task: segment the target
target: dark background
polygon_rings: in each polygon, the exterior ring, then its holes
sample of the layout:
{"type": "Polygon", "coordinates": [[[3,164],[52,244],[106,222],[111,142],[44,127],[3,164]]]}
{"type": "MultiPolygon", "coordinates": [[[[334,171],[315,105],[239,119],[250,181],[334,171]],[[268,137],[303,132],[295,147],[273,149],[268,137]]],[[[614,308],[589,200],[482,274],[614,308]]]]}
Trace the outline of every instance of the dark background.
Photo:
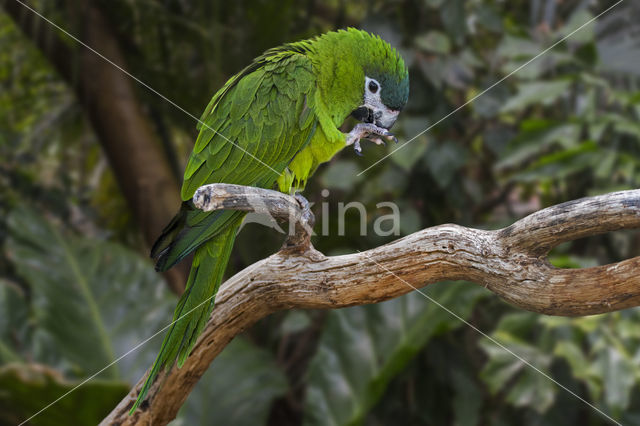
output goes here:
{"type": "MultiPolygon", "coordinates": [[[[266,48],[352,25],[375,32],[399,48],[410,68],[411,95],[394,131],[405,142],[602,11],[615,2],[564,0],[339,1],[57,0],[28,2],[33,7],[185,110],[178,109],[57,30],[13,0],[5,0],[0,11],[0,424],[17,424],[166,325],[185,280],[187,264],[163,276],[155,274],[147,255],[149,246],[177,209],[181,174],[196,136],[196,121],[216,89],[266,48]]],[[[317,223],[322,223],[321,203],[328,203],[330,235],[315,237],[314,246],[329,256],[368,249],[392,240],[372,233],[374,219],[388,211],[375,208],[378,202],[393,201],[401,208],[401,235],[446,222],[494,230],[543,207],[589,195],[639,187],[640,178],[640,7],[626,1],[363,175],[355,175],[393,149],[365,144],[363,159],[347,149],[317,172],[304,194],[316,204],[317,223]],[[368,236],[359,236],[358,214],[347,214],[346,236],[338,236],[338,202],[362,201],[368,210],[368,236]]],[[[331,311],[292,311],[270,316],[234,340],[216,360],[191,395],[174,424],[294,425],[298,424],[607,425],[601,415],[417,293],[378,305],[331,311]]],[[[425,289],[430,295],[623,424],[640,424],[640,313],[637,309],[578,319],[547,317],[512,308],[481,287],[470,283],[441,283],[425,289]]],[[[158,336],[31,421],[33,425],[94,424],[110,411],[153,361],[162,339],[158,336]]],[[[618,232],[565,244],[552,251],[552,263],[567,268],[605,264],[640,254],[640,234],[618,232]]],[[[276,251],[283,237],[273,230],[251,223],[239,234],[228,275],[276,251]]]]}

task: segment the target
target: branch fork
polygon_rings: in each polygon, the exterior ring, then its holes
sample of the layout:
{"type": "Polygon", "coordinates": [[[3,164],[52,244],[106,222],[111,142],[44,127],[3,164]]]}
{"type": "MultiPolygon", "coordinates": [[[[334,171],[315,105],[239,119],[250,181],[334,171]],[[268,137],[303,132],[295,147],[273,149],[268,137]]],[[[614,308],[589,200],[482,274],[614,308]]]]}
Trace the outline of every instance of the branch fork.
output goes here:
{"type": "Polygon", "coordinates": [[[205,209],[266,210],[271,216],[285,220],[298,218],[293,236],[281,251],[248,267],[230,278],[221,286],[211,318],[183,367],[166,369],[151,388],[145,404],[130,417],[128,412],[144,381],[144,376],[123,400],[103,421],[102,425],[165,424],[174,418],[190,392],[212,361],[234,337],[263,317],[282,309],[335,308],[382,302],[436,282],[450,280],[467,280],[482,285],[509,303],[527,310],[550,315],[581,316],[614,311],[640,305],[640,256],[612,264],[580,269],[559,269],[550,264],[546,256],[550,249],[563,242],[622,229],[640,228],[640,190],[622,191],[568,202],[541,210],[503,229],[488,231],[448,224],[427,228],[388,244],[363,252],[329,258],[314,250],[309,241],[312,218],[307,206],[294,197],[273,191],[215,183],[198,191],[195,203],[205,209]]]}

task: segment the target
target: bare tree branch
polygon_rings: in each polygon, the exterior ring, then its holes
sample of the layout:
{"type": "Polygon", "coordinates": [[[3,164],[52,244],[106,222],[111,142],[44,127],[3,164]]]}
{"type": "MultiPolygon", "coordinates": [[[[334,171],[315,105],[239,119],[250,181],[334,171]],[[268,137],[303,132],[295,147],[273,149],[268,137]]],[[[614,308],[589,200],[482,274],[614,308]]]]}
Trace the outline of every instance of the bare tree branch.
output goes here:
{"type": "MultiPolygon", "coordinates": [[[[443,280],[468,280],[484,286],[510,303],[524,309],[550,315],[577,316],[614,311],[640,305],[640,256],[613,264],[583,269],[559,269],[551,266],[545,254],[558,243],[620,229],[640,228],[640,190],[630,190],[576,200],[541,210],[503,229],[493,231],[479,230],[448,224],[425,229],[386,245],[365,252],[327,258],[312,247],[305,234],[298,240],[304,242],[294,250],[287,248],[243,270],[225,282],[218,294],[211,319],[183,368],[173,368],[161,374],[150,391],[147,400],[133,416],[127,415],[144,381],[140,380],[125,399],[103,420],[102,425],[165,424],[174,418],[194,386],[213,360],[232,338],[263,317],[279,310],[295,308],[336,308],[382,302],[413,291],[410,286],[420,287],[443,280]]],[[[254,197],[260,196],[261,206],[268,206],[272,215],[279,217],[304,217],[305,210],[291,197],[271,191],[220,184],[200,188],[196,201],[202,208],[253,211],[254,197]]],[[[297,232],[306,232],[302,226],[297,232]]]]}
{"type": "Polygon", "coordinates": [[[258,213],[270,216],[281,221],[287,221],[291,224],[283,249],[292,250],[307,250],[311,245],[310,239],[312,234],[315,218],[309,208],[309,203],[305,198],[298,194],[294,197],[273,190],[229,184],[211,184],[200,187],[194,194],[193,198],[195,206],[205,211],[221,210],[226,209],[258,213]]]}

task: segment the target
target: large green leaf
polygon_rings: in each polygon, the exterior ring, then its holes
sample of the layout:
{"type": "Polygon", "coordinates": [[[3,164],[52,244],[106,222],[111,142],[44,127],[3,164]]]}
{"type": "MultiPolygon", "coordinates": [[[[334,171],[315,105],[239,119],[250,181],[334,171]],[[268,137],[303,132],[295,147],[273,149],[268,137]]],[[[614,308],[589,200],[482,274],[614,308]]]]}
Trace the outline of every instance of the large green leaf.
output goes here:
{"type": "Polygon", "coordinates": [[[489,358],[487,363],[481,372],[481,376],[489,388],[490,392],[496,393],[506,388],[506,400],[517,407],[531,407],[540,412],[545,412],[554,401],[557,388],[553,382],[545,377],[542,373],[549,375],[549,370],[553,357],[535,345],[526,343],[517,337],[518,334],[535,325],[535,317],[530,313],[514,313],[503,317],[496,331],[490,336],[510,350],[508,351],[488,338],[484,338],[478,342],[489,358]],[[536,370],[523,362],[520,358],[524,359],[540,371],[536,370]],[[512,353],[518,354],[519,358],[512,353]]]}
{"type": "Polygon", "coordinates": [[[430,173],[441,188],[445,188],[449,185],[460,168],[464,165],[467,160],[466,152],[457,144],[450,142],[441,142],[428,145],[426,154],[424,158],[430,173]]]}
{"type": "Polygon", "coordinates": [[[432,30],[420,36],[416,37],[415,42],[418,47],[426,51],[428,51],[443,54],[448,54],[451,49],[451,44],[449,39],[446,34],[439,31],[432,30]]]}
{"type": "MultiPolygon", "coordinates": [[[[8,216],[9,234],[5,250],[16,266],[17,273],[30,285],[32,308],[36,329],[32,350],[35,359],[43,361],[50,360],[52,350],[64,357],[67,369],[80,377],[91,374],[102,368],[168,323],[174,301],[162,291],[163,285],[149,262],[136,253],[120,245],[74,234],[29,209],[17,209],[8,216]]],[[[155,341],[142,347],[105,372],[102,377],[120,377],[135,382],[153,360],[159,341],[155,341]]]]}
{"type": "Polygon", "coordinates": [[[542,156],[535,161],[528,167],[521,171],[512,175],[512,179],[525,182],[545,181],[549,179],[558,180],[585,169],[595,169],[602,160],[602,155],[598,150],[597,145],[591,141],[587,141],[573,148],[554,152],[542,156]]]}
{"type": "Polygon", "coordinates": [[[13,343],[17,340],[21,342],[24,337],[25,331],[27,324],[28,312],[26,298],[24,292],[18,286],[14,285],[7,280],[0,279],[0,320],[0,365],[10,362],[15,362],[20,361],[21,357],[19,353],[19,348],[13,343]]]}
{"type": "Polygon", "coordinates": [[[593,41],[596,24],[594,21],[594,16],[585,8],[580,8],[573,13],[566,24],[557,31],[556,35],[561,38],[569,36],[571,33],[570,42],[574,44],[581,44],[593,41]]]}
{"type": "MultiPolygon", "coordinates": [[[[381,304],[349,308],[330,312],[315,357],[311,360],[305,407],[305,424],[344,425],[361,423],[367,413],[381,397],[389,382],[416,354],[433,336],[456,328],[464,324],[442,308],[426,299],[423,295],[415,292],[381,304]]],[[[487,291],[479,287],[462,282],[432,285],[423,290],[431,297],[465,319],[470,314],[476,301],[487,291]]]]}
{"type": "Polygon", "coordinates": [[[521,126],[519,136],[510,142],[508,146],[507,151],[500,161],[495,164],[495,170],[500,171],[516,169],[520,171],[526,165],[537,159],[543,154],[550,152],[557,146],[565,149],[574,148],[578,143],[580,132],[580,126],[573,123],[558,123],[549,121],[531,120],[526,120],[521,126]]]}
{"type": "Polygon", "coordinates": [[[518,79],[523,80],[534,80],[538,79],[547,71],[553,69],[558,65],[573,60],[572,55],[563,52],[559,49],[554,49],[545,53],[543,58],[539,58],[532,61],[533,58],[538,55],[544,50],[546,46],[528,38],[514,37],[510,35],[506,35],[499,44],[494,54],[499,58],[505,61],[501,71],[506,75],[515,72],[518,79]]]}
{"type": "Polygon", "coordinates": [[[208,425],[212,424],[242,426],[255,426],[265,424],[274,399],[285,394],[288,388],[286,377],[276,364],[271,353],[252,344],[241,336],[232,341],[216,359],[190,395],[181,413],[171,426],[186,425],[208,425]]]}
{"type": "MultiPolygon", "coordinates": [[[[60,373],[46,366],[38,364],[8,364],[0,368],[0,424],[18,424],[36,413],[43,408],[43,401],[52,402],[74,388],[78,383],[64,380],[60,373]]],[[[29,425],[40,426],[81,425],[96,425],[127,393],[130,387],[127,383],[116,381],[96,380],[89,382],[63,398],[44,412],[29,421],[29,425]]]]}
{"type": "MultiPolygon", "coordinates": [[[[388,147],[390,151],[395,153],[388,158],[399,166],[405,171],[409,171],[422,158],[430,142],[427,134],[423,133],[410,143],[402,146],[400,150],[396,145],[388,147]]],[[[419,134],[425,130],[430,124],[425,117],[412,117],[403,121],[405,132],[412,137],[419,134]]]]}
{"type": "MultiPolygon", "coordinates": [[[[640,374],[638,363],[640,351],[640,333],[637,326],[640,310],[632,309],[621,312],[581,318],[544,317],[529,313],[514,313],[503,316],[492,336],[545,374],[554,378],[608,414],[624,423],[635,416],[629,409],[640,374]],[[569,376],[585,384],[584,393],[569,376]],[[559,379],[559,373],[564,373],[563,379],[559,379]]],[[[504,394],[506,401],[515,406],[533,408],[543,413],[553,406],[557,414],[561,394],[565,400],[564,390],[540,373],[489,340],[484,338],[480,344],[490,358],[481,373],[491,392],[504,394]]]]}
{"type": "Polygon", "coordinates": [[[507,101],[501,109],[501,113],[521,110],[532,104],[537,104],[550,105],[559,97],[566,94],[571,84],[571,80],[558,80],[556,81],[541,81],[521,83],[518,86],[518,92],[507,101]]]}
{"type": "Polygon", "coordinates": [[[570,365],[572,375],[585,383],[592,399],[596,401],[601,401],[618,417],[627,411],[640,376],[640,331],[637,326],[640,315],[640,309],[635,308],[624,311],[578,319],[544,319],[540,321],[545,327],[557,333],[566,334],[569,329],[573,336],[572,340],[555,342],[554,354],[564,359],[570,365]]]}

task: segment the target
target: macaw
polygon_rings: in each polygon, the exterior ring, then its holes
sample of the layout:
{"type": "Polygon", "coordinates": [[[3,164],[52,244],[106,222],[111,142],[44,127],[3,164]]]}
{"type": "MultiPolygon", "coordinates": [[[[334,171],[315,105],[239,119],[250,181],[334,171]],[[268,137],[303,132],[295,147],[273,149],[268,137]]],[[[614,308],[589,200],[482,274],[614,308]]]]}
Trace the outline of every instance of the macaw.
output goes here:
{"type": "Polygon", "coordinates": [[[194,256],[186,287],[174,312],[174,322],[166,334],[159,353],[131,411],[135,410],[144,399],[157,374],[176,360],[178,367],[182,366],[209,318],[214,305],[214,298],[222,279],[238,229],[246,213],[228,210],[205,212],[196,208],[192,200],[195,191],[202,185],[219,182],[277,189],[288,194],[302,190],[308,179],[320,164],[328,161],[345,146],[353,145],[357,154],[361,154],[360,139],[366,138],[378,144],[396,139],[389,131],[407,102],[409,91],[408,71],[400,54],[379,37],[360,30],[350,28],[269,49],[228,81],[211,99],[199,122],[199,133],[185,171],[181,195],[183,201],[179,212],[163,231],[151,251],[158,271],[166,271],[194,251],[194,256]],[[339,127],[350,114],[360,121],[348,134],[340,132],[339,127]]]}

